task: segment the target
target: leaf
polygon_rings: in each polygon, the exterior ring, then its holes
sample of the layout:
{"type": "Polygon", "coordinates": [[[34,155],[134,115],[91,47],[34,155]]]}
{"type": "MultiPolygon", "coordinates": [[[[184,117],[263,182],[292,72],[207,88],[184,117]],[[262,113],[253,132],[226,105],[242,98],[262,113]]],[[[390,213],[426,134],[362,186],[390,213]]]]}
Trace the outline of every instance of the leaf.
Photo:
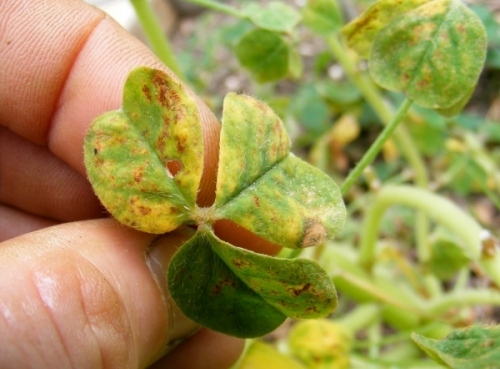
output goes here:
{"type": "Polygon", "coordinates": [[[486,37],[484,28],[476,15],[458,0],[433,0],[397,18],[379,32],[372,45],[370,57],[370,72],[375,81],[383,87],[392,90],[405,92],[408,98],[425,107],[440,109],[451,109],[450,114],[455,113],[458,104],[465,105],[464,100],[476,83],[484,63],[486,52],[486,37]]]}
{"type": "Polygon", "coordinates": [[[497,368],[500,361],[500,328],[497,326],[486,327],[475,326],[468,328],[455,330],[442,340],[436,340],[425,337],[415,333],[412,333],[411,337],[416,344],[420,348],[431,358],[438,363],[452,369],[473,369],[480,368],[485,369],[492,368],[497,368]]]}
{"type": "Polygon", "coordinates": [[[462,247],[449,240],[441,238],[432,244],[432,256],[429,262],[429,267],[432,273],[442,280],[447,280],[454,276],[460,269],[468,265],[470,261],[468,257],[464,253],[462,247]]]}
{"type": "Polygon", "coordinates": [[[86,137],[84,146],[85,164],[90,181],[97,195],[108,211],[122,223],[143,231],[153,233],[163,233],[175,229],[189,218],[188,211],[194,207],[199,184],[203,168],[203,142],[197,107],[178,82],[159,71],[147,68],[138,68],[131,72],[125,83],[123,98],[123,110],[111,112],[98,117],[91,125],[86,137]]]}
{"type": "Polygon", "coordinates": [[[342,33],[348,46],[355,50],[361,57],[365,59],[369,57],[371,45],[379,32],[399,16],[432,0],[379,0],[358,17],[342,28],[342,33]]]}
{"type": "Polygon", "coordinates": [[[336,291],[328,275],[315,263],[306,259],[279,259],[238,248],[218,239],[211,230],[201,230],[177,251],[169,265],[168,276],[170,293],[186,316],[203,325],[215,330],[238,337],[256,337],[270,332],[282,323],[287,316],[298,318],[312,318],[326,315],[334,309],[337,303],[336,291]]]}
{"type": "Polygon", "coordinates": [[[321,35],[337,32],[342,26],[343,22],[341,10],[337,0],[308,0],[306,6],[303,8],[302,13],[303,23],[314,32],[321,35]]]}
{"type": "Polygon", "coordinates": [[[297,25],[301,17],[299,13],[293,8],[282,2],[274,1],[265,4],[259,4],[251,3],[245,6],[242,10],[242,15],[245,16],[259,28],[276,32],[292,32],[294,27],[297,25]]]}
{"type": "Polygon", "coordinates": [[[325,174],[289,153],[290,143],[283,124],[270,108],[248,96],[229,94],[224,101],[223,119],[220,146],[220,157],[215,204],[218,218],[230,219],[250,231],[270,241],[289,248],[300,248],[322,244],[339,232],[345,220],[345,208],[337,185],[325,174]]]}
{"type": "Polygon", "coordinates": [[[289,69],[290,47],[284,38],[280,35],[276,33],[261,29],[254,29],[243,36],[236,47],[236,55],[242,66],[249,70],[252,75],[258,82],[262,83],[279,80],[285,77],[289,74],[289,69]]]}

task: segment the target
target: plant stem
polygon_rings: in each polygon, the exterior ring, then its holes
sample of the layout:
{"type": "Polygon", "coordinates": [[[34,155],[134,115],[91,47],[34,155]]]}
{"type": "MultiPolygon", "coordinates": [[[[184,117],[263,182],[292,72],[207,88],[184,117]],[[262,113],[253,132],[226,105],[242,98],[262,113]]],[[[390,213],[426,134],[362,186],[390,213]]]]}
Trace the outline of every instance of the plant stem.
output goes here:
{"type": "Polygon", "coordinates": [[[217,11],[223,13],[240,18],[242,18],[243,17],[241,13],[237,10],[230,6],[220,3],[209,0],[185,0],[188,2],[199,5],[211,10],[217,11]]]}
{"type": "Polygon", "coordinates": [[[412,106],[412,101],[406,99],[400,107],[398,111],[392,120],[384,129],[377,138],[376,140],[370,147],[361,160],[352,171],[351,171],[341,187],[341,194],[345,196],[352,186],[361,175],[363,171],[368,165],[372,163],[375,158],[380,151],[383,145],[391,135],[405,116],[408,110],[412,106]]]}
{"type": "MultiPolygon", "coordinates": [[[[486,231],[469,215],[448,199],[425,190],[410,186],[386,186],[379,192],[368,210],[360,233],[361,235],[359,261],[364,267],[370,269],[374,261],[375,247],[379,227],[385,211],[392,205],[405,205],[421,211],[452,231],[462,239],[464,253],[473,261],[477,262],[483,270],[496,284],[500,286],[500,252],[496,246],[491,250],[485,250],[484,244],[486,231]]],[[[491,243],[497,241],[490,239],[491,243]]]]}
{"type": "Polygon", "coordinates": [[[377,304],[369,303],[357,305],[352,311],[350,311],[347,313],[336,319],[335,318],[335,322],[343,326],[347,329],[354,334],[358,331],[363,329],[375,323],[380,317],[380,313],[381,307],[377,304]]]}
{"type": "MultiPolygon", "coordinates": [[[[384,125],[388,125],[391,121],[394,114],[388,106],[384,102],[379,91],[369,77],[365,73],[361,73],[356,67],[356,62],[349,57],[348,52],[341,43],[337,35],[332,35],[325,38],[330,50],[342,66],[349,77],[358,88],[384,125]]],[[[415,176],[415,183],[420,187],[427,188],[428,184],[428,176],[426,168],[417,148],[408,132],[404,126],[400,126],[394,133],[394,137],[400,150],[412,168],[415,176]]],[[[427,242],[427,237],[429,230],[429,223],[425,216],[421,213],[416,216],[415,233],[418,257],[421,262],[425,263],[430,259],[431,253],[430,247],[427,242]]]]}
{"type": "Polygon", "coordinates": [[[500,293],[490,290],[476,290],[468,289],[466,290],[462,290],[456,293],[450,293],[439,297],[429,302],[428,311],[434,314],[441,314],[450,309],[465,306],[477,305],[482,304],[500,306],[500,293]]]}
{"type": "Polygon", "coordinates": [[[130,0],[134,8],[142,28],[153,50],[163,63],[173,71],[181,80],[185,80],[181,68],[180,68],[174,55],[170,44],[162,29],[158,20],[152,10],[148,0],[130,0]]]}

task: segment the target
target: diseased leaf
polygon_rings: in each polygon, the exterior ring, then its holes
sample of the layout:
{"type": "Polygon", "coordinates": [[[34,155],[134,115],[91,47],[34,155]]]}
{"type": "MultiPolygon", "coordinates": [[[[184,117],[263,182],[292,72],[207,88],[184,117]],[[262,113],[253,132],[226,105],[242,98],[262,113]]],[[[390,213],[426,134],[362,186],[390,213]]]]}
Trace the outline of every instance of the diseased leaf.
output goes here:
{"type": "Polygon", "coordinates": [[[281,120],[266,105],[247,96],[231,94],[224,101],[223,119],[220,146],[220,157],[215,204],[217,208],[217,217],[232,220],[252,232],[270,241],[285,247],[300,248],[322,244],[339,232],[345,222],[345,208],[337,185],[325,174],[289,153],[290,143],[281,120]]]}
{"type": "Polygon", "coordinates": [[[168,275],[170,293],[186,316],[212,329],[239,337],[256,337],[269,332],[282,323],[286,316],[297,318],[313,318],[326,315],[333,311],[337,303],[336,291],[328,275],[315,263],[306,259],[279,259],[238,248],[218,239],[211,231],[198,231],[194,238],[180,248],[170,263],[168,275]]]}
{"type": "Polygon", "coordinates": [[[177,81],[160,71],[147,68],[138,68],[131,73],[125,84],[123,109],[102,115],[92,123],[85,141],[85,163],[89,178],[97,194],[110,213],[122,223],[150,233],[164,233],[186,224],[197,224],[197,232],[175,254],[169,266],[168,281],[172,296],[183,312],[197,323],[228,334],[243,337],[255,337],[268,333],[281,324],[287,316],[298,318],[313,318],[327,315],[335,308],[337,300],[335,289],[327,273],[310,260],[277,259],[234,247],[216,237],[212,229],[214,221],[229,219],[272,242],[289,247],[304,247],[322,243],[338,231],[345,219],[345,209],[336,184],[327,176],[290,154],[290,141],[281,121],[268,106],[247,96],[230,94],[224,103],[224,116],[221,136],[216,199],[213,207],[201,208],[195,204],[202,173],[204,149],[199,113],[195,101],[177,81]]]}
{"type": "Polygon", "coordinates": [[[497,326],[486,327],[474,326],[469,328],[455,330],[442,340],[431,339],[415,333],[412,333],[411,337],[416,344],[420,348],[431,358],[438,363],[448,368],[457,369],[489,369],[498,368],[500,361],[500,328],[497,326]]]}
{"type": "Polygon", "coordinates": [[[486,36],[484,28],[477,16],[458,0],[432,0],[395,19],[378,33],[372,45],[370,57],[370,72],[375,81],[383,87],[390,90],[403,91],[409,99],[425,107],[440,109],[451,109],[446,114],[455,114],[457,107],[462,107],[476,82],[482,69],[486,53],[486,36]]]}
{"type": "Polygon", "coordinates": [[[261,336],[275,329],[285,320],[286,316],[269,304],[235,275],[230,268],[220,257],[214,249],[214,243],[219,242],[208,232],[197,232],[197,234],[186,243],[176,252],[169,265],[168,272],[168,279],[169,291],[176,303],[186,316],[200,324],[220,332],[239,337],[256,337],[261,336]]]}
{"type": "Polygon", "coordinates": [[[289,69],[290,47],[287,41],[280,35],[276,33],[262,29],[254,29],[242,37],[236,48],[236,55],[242,66],[249,70],[252,75],[258,82],[262,83],[279,80],[285,77],[289,74],[289,69]]]}
{"type": "Polygon", "coordinates": [[[303,23],[315,33],[323,35],[336,32],[341,28],[343,22],[341,10],[337,0],[308,0],[306,5],[302,11],[303,23]]]}
{"type": "Polygon", "coordinates": [[[301,18],[299,13],[293,8],[282,2],[276,1],[272,1],[266,4],[262,4],[248,3],[242,10],[242,14],[245,16],[259,28],[276,32],[292,32],[293,28],[297,25],[301,18]]]}
{"type": "Polygon", "coordinates": [[[348,46],[355,50],[362,58],[368,58],[370,53],[371,46],[375,38],[380,31],[401,15],[423,4],[433,0],[379,0],[370,7],[358,17],[342,28],[342,33],[348,46]]]}
{"type": "Polygon", "coordinates": [[[86,137],[84,150],[85,164],[90,181],[97,195],[108,211],[122,223],[140,230],[152,233],[163,233],[175,229],[189,218],[188,211],[195,206],[196,196],[203,168],[203,142],[197,107],[178,82],[160,71],[147,68],[138,68],[131,72],[125,84],[123,98],[123,110],[110,112],[99,117],[92,123],[86,137]]]}

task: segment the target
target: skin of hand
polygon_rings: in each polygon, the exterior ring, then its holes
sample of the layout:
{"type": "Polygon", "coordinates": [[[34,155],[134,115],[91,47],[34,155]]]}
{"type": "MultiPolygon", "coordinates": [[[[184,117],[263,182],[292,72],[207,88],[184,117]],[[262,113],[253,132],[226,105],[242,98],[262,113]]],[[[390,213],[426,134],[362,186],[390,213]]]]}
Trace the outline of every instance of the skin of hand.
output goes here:
{"type": "MultiPolygon", "coordinates": [[[[135,231],[107,218],[86,177],[83,162],[83,142],[86,130],[93,119],[106,111],[118,109],[121,105],[122,88],[127,75],[133,68],[144,65],[170,72],[149,50],[98,9],[77,0],[34,1],[28,0],[0,0],[0,325],[0,368],[163,368],[216,369],[229,368],[237,359],[243,349],[243,341],[204,329],[199,329],[177,309],[166,292],[165,270],[175,250],[189,235],[182,230],[160,237],[135,231]],[[194,332],[191,336],[169,352],[169,344],[194,332]]],[[[203,207],[214,200],[220,124],[202,102],[198,101],[205,142],[205,165],[198,201],[203,207]]],[[[238,245],[271,255],[278,249],[228,221],[220,221],[215,227],[218,236],[238,245]]]]}

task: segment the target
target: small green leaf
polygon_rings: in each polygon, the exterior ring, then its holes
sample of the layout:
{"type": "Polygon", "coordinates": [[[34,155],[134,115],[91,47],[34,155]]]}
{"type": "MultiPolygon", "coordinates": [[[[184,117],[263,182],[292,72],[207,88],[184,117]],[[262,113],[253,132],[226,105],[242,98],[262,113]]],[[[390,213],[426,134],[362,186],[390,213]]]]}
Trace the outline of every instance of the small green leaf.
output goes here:
{"type": "Polygon", "coordinates": [[[279,80],[289,75],[290,44],[280,35],[274,32],[261,29],[254,29],[242,37],[236,48],[236,55],[242,66],[249,70],[256,80],[261,83],[279,80]]]}
{"type": "Polygon", "coordinates": [[[452,369],[473,369],[480,368],[484,369],[491,368],[498,368],[500,361],[500,328],[497,326],[486,327],[474,326],[469,328],[456,330],[452,332],[445,338],[441,340],[436,340],[425,337],[415,333],[412,333],[411,337],[416,344],[420,348],[431,358],[438,363],[452,369]]]}
{"type": "Polygon", "coordinates": [[[454,276],[459,270],[469,264],[470,260],[463,252],[463,247],[461,247],[455,243],[449,240],[441,238],[432,244],[432,256],[429,262],[429,267],[432,273],[442,280],[447,280],[454,276]]]}
{"type": "Polygon", "coordinates": [[[259,28],[276,32],[292,32],[293,28],[297,25],[301,18],[299,13],[293,8],[282,2],[274,1],[264,5],[252,3],[245,6],[242,10],[242,14],[245,16],[259,28]]]}
{"type": "Polygon", "coordinates": [[[341,10],[337,0],[308,0],[308,1],[302,12],[303,23],[314,32],[321,35],[337,32],[342,26],[343,22],[341,10]]]}
{"type": "Polygon", "coordinates": [[[326,315],[334,309],[337,303],[336,291],[328,275],[315,263],[306,259],[279,259],[234,247],[218,239],[211,231],[201,230],[190,240],[180,248],[171,261],[168,272],[169,291],[183,312],[190,318],[208,327],[224,333],[240,337],[256,337],[270,332],[282,323],[286,316],[298,318],[313,318],[326,315]]]}
{"type": "Polygon", "coordinates": [[[373,42],[378,33],[395,19],[401,15],[423,4],[433,0],[379,0],[358,17],[342,28],[342,33],[348,46],[355,50],[361,57],[365,59],[369,57],[370,49],[373,42]]]}
{"type": "Polygon", "coordinates": [[[459,107],[463,107],[466,101],[466,97],[476,83],[484,63],[486,52],[486,36],[484,28],[477,16],[458,0],[433,0],[397,18],[378,33],[371,48],[370,61],[370,72],[376,82],[386,89],[405,92],[408,98],[425,107],[440,109],[451,109],[446,114],[454,114],[459,107]]]}
{"type": "Polygon", "coordinates": [[[345,208],[337,185],[325,174],[289,153],[290,143],[282,122],[268,106],[248,96],[229,94],[224,101],[223,119],[220,146],[220,157],[215,205],[217,209],[217,217],[232,220],[250,231],[270,241],[289,248],[300,248],[318,245],[333,237],[342,227],[345,220],[345,208]],[[240,122],[252,122],[244,125],[240,122]],[[275,225],[279,220],[279,228],[275,225]]]}
{"type": "Polygon", "coordinates": [[[188,219],[188,211],[194,207],[199,184],[203,168],[203,140],[197,107],[178,82],[160,71],[147,68],[138,68],[131,72],[125,84],[123,99],[123,110],[110,112],[99,117],[92,123],[87,134],[84,148],[85,164],[90,181],[97,195],[108,211],[122,223],[140,230],[152,233],[164,233],[176,228],[188,219]]]}

